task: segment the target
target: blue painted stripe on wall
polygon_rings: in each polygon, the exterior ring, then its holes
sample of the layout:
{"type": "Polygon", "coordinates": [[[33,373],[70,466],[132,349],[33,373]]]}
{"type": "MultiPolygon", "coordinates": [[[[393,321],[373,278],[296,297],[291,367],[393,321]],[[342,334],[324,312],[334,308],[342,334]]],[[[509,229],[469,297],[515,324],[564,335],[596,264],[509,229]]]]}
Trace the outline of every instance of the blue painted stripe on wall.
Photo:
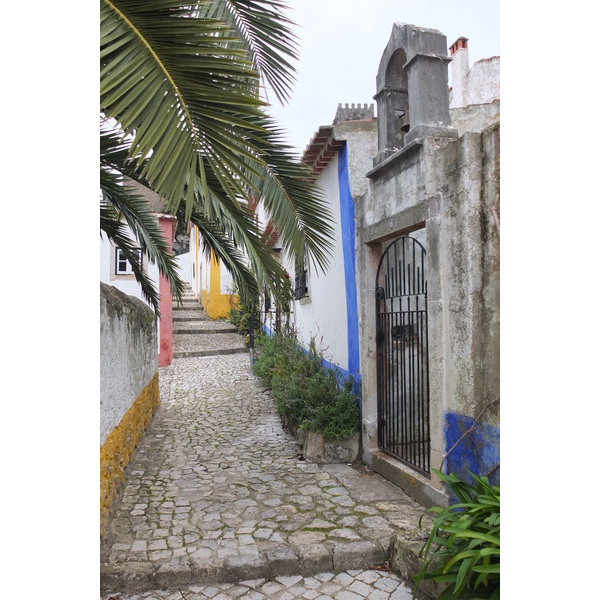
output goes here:
{"type": "Polygon", "coordinates": [[[360,379],[359,335],[356,278],[355,239],[354,202],[350,190],[347,154],[347,145],[345,142],[338,153],[338,178],[340,201],[341,230],[344,265],[346,299],[348,348],[348,373],[355,379],[357,387],[360,379]]]}
{"type": "MultiPolygon", "coordinates": [[[[471,481],[468,471],[478,475],[484,475],[489,476],[490,484],[499,485],[500,473],[500,429],[490,424],[479,422],[473,428],[448,456],[446,463],[446,473],[454,472],[464,481],[471,481]]],[[[445,452],[447,453],[473,425],[474,421],[472,417],[454,413],[445,413],[445,452]]]]}

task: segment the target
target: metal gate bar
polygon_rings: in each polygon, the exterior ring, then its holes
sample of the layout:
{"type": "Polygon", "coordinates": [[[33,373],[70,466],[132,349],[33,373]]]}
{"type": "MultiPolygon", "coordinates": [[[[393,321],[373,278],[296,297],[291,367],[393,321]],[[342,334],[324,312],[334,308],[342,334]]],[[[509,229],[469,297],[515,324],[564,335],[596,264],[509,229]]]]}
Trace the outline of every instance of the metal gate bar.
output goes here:
{"type": "Polygon", "coordinates": [[[425,273],[425,249],[416,239],[403,237],[395,241],[383,255],[378,268],[376,283],[377,312],[376,317],[377,338],[378,408],[378,425],[379,445],[382,450],[426,475],[430,475],[429,390],[428,363],[427,287],[425,273]]]}

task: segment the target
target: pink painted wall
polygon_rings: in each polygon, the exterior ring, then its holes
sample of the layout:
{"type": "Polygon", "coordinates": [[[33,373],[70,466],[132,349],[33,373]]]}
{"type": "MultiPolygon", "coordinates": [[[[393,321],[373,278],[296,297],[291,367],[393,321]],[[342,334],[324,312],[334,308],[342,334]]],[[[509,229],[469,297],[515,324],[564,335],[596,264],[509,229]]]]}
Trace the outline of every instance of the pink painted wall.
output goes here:
{"type": "MultiPolygon", "coordinates": [[[[162,274],[160,277],[159,283],[160,303],[160,346],[158,360],[159,367],[171,364],[173,356],[173,330],[172,307],[172,296],[169,284],[162,274]]],[[[167,215],[159,215],[159,224],[166,240],[172,247],[176,226],[176,222],[175,218],[167,215]]]]}

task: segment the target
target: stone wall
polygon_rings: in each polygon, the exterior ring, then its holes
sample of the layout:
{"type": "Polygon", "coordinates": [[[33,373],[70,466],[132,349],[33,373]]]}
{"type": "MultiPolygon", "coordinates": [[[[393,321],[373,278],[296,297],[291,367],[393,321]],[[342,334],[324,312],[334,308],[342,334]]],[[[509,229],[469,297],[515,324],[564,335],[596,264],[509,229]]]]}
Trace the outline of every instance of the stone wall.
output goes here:
{"type": "Polygon", "coordinates": [[[379,125],[379,151],[367,176],[371,181],[370,193],[356,207],[357,265],[359,296],[360,348],[363,389],[362,433],[364,461],[423,502],[441,504],[441,482],[432,474],[431,480],[382,454],[378,444],[377,344],[375,334],[376,276],[380,258],[390,240],[403,236],[416,236],[425,243],[428,287],[430,427],[431,443],[431,467],[467,476],[467,470],[499,479],[499,166],[500,162],[499,103],[480,115],[475,107],[468,107],[459,127],[455,127],[457,112],[450,117],[446,79],[440,72],[445,60],[441,53],[437,64],[430,58],[447,45],[442,33],[396,23],[380,65],[377,100],[380,118],[388,121],[379,125]],[[402,112],[411,112],[403,133],[400,129],[402,112]],[[442,115],[438,121],[431,116],[442,115]]]}
{"type": "MultiPolygon", "coordinates": [[[[444,455],[471,425],[487,404],[499,398],[499,229],[493,213],[499,189],[499,126],[495,125],[481,133],[467,133],[458,139],[444,141],[424,139],[414,148],[371,175],[374,182],[374,192],[364,204],[357,220],[357,236],[360,249],[358,265],[361,294],[361,370],[363,378],[363,438],[373,451],[376,447],[376,346],[374,332],[374,284],[376,267],[387,241],[401,235],[426,235],[429,305],[430,394],[432,445],[432,467],[441,468],[444,455]],[[365,405],[365,397],[373,399],[369,406],[365,405]]],[[[496,467],[499,460],[499,407],[495,405],[485,412],[483,421],[492,427],[478,433],[479,441],[468,440],[451,452],[448,469],[463,471],[467,468],[484,475],[496,467]]]]}
{"type": "Polygon", "coordinates": [[[100,282],[100,465],[101,533],[104,527],[109,510],[123,476],[125,468],[130,461],[136,446],[159,404],[157,333],[155,316],[151,309],[140,300],[126,295],[113,287],[100,282]]]}

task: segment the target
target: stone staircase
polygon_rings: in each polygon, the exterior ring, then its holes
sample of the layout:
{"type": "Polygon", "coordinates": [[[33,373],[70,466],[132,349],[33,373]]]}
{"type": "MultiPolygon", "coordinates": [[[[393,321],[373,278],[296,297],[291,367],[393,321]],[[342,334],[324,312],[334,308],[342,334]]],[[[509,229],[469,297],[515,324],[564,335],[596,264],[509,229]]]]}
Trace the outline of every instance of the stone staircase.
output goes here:
{"type": "Polygon", "coordinates": [[[238,333],[237,328],[223,320],[210,320],[188,284],[185,289],[181,305],[173,304],[173,329],[174,359],[183,358],[242,353],[247,352],[244,346],[244,337],[238,333]]]}

